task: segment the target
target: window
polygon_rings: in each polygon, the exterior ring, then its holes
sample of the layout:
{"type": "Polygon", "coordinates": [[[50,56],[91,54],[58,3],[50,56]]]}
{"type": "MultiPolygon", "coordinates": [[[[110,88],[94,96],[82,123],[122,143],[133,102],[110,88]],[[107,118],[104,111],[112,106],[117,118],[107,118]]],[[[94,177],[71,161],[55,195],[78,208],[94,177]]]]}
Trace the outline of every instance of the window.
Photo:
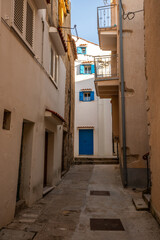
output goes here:
{"type": "Polygon", "coordinates": [[[91,99],[91,93],[89,92],[84,92],[83,95],[83,101],[90,101],[91,99]]]}
{"type": "Polygon", "coordinates": [[[29,46],[33,46],[33,16],[34,18],[33,13],[33,11],[31,7],[27,1],[27,8],[26,23],[26,38],[27,42],[31,45],[29,46]]]}
{"type": "Polygon", "coordinates": [[[33,48],[33,41],[34,23],[34,8],[30,0],[14,0],[14,18],[13,23],[14,23],[13,27],[14,27],[16,31],[28,45],[29,47],[33,48]]]}
{"type": "Polygon", "coordinates": [[[18,30],[22,33],[23,33],[23,22],[24,6],[24,1],[22,0],[15,0],[14,5],[14,23],[18,30]]]}
{"type": "Polygon", "coordinates": [[[86,64],[84,65],[80,65],[80,74],[91,74],[95,73],[94,67],[95,66],[90,64],[86,64]]]}
{"type": "Polygon", "coordinates": [[[55,51],[51,48],[50,64],[50,75],[52,78],[57,84],[58,81],[58,72],[59,62],[59,58],[55,51]]]}
{"type": "Polygon", "coordinates": [[[79,94],[79,101],[87,102],[92,101],[94,101],[94,91],[80,91],[79,94]]]}
{"type": "Polygon", "coordinates": [[[59,60],[59,56],[57,55],[55,55],[55,78],[54,79],[57,84],[58,81],[58,74],[59,60]]]}
{"type": "Polygon", "coordinates": [[[84,66],[84,73],[87,74],[91,74],[91,65],[88,65],[84,66]]]}
{"type": "Polygon", "coordinates": [[[11,112],[7,110],[4,110],[3,121],[3,129],[8,130],[10,130],[11,118],[11,112]]]}
{"type": "Polygon", "coordinates": [[[84,54],[85,56],[86,52],[86,47],[77,47],[77,53],[80,54],[84,54]]]}
{"type": "Polygon", "coordinates": [[[51,47],[51,51],[50,62],[50,74],[53,78],[53,67],[54,69],[53,60],[53,49],[51,47]]]}
{"type": "Polygon", "coordinates": [[[86,54],[86,47],[81,47],[82,51],[82,54],[86,54]]]}

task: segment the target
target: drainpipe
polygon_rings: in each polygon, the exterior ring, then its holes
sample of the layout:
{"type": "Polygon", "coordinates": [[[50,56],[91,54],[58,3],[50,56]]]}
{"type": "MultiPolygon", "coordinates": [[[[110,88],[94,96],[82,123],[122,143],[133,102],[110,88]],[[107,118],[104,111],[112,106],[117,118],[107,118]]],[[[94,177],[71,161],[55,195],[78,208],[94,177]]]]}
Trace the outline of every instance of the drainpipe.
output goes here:
{"type": "Polygon", "coordinates": [[[127,187],[128,183],[127,168],[126,151],[126,134],[125,117],[125,97],[124,90],[125,92],[124,74],[124,69],[123,52],[123,41],[122,24],[122,8],[120,0],[119,1],[119,22],[120,40],[120,67],[121,85],[121,99],[122,123],[122,135],[123,153],[123,166],[122,170],[123,178],[123,183],[124,187],[127,187]]]}
{"type": "Polygon", "coordinates": [[[54,25],[53,20],[53,0],[51,0],[51,26],[53,26],[54,25]]]}

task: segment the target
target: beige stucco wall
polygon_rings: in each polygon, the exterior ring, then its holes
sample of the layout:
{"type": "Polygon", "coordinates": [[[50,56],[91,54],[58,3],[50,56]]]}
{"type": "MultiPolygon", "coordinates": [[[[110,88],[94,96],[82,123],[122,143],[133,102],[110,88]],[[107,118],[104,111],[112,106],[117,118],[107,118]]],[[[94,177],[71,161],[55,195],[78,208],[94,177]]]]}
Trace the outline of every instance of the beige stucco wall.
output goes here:
{"type": "MultiPolygon", "coordinates": [[[[139,12],[141,13],[136,14],[134,20],[123,20],[123,28],[124,68],[125,94],[125,99],[126,133],[126,145],[127,157],[128,175],[129,185],[138,185],[138,181],[146,182],[146,169],[146,162],[142,158],[143,155],[148,152],[149,149],[148,144],[147,119],[145,103],[146,81],[145,77],[144,54],[144,19],[143,12],[139,12]],[[139,179],[141,176],[141,180],[139,179]],[[139,175],[142,174],[142,176],[139,175]]],[[[122,0],[125,12],[134,11],[138,10],[143,9],[143,0],[138,0],[132,1],[122,0]]],[[[122,143],[122,130],[121,105],[120,107],[120,125],[121,145],[122,143]]],[[[121,103],[121,91],[119,95],[120,105],[121,103]]],[[[119,39],[118,41],[118,55],[119,53],[119,39]]]]}
{"type": "Polygon", "coordinates": [[[151,174],[152,188],[151,193],[152,207],[156,214],[160,218],[160,160],[159,162],[160,156],[159,138],[160,134],[160,118],[159,101],[160,83],[159,85],[160,73],[159,63],[160,61],[160,44],[159,46],[160,38],[160,32],[156,29],[160,24],[159,11],[160,13],[160,6],[156,0],[148,1],[150,0],[146,0],[144,5],[145,9],[145,49],[146,67],[147,91],[147,106],[149,130],[150,140],[149,142],[150,146],[150,156],[151,174]]]}
{"type": "Polygon", "coordinates": [[[27,131],[30,131],[24,141],[28,141],[28,145],[26,145],[23,168],[25,169],[23,187],[24,189],[23,194],[26,204],[30,205],[38,199],[42,197],[43,189],[44,165],[45,137],[45,131],[49,131],[51,140],[49,148],[50,155],[49,166],[51,166],[48,178],[51,186],[53,186],[59,182],[61,177],[62,152],[63,132],[63,123],[53,118],[49,120],[45,118],[45,112],[46,108],[56,112],[65,119],[65,95],[66,73],[66,62],[69,61],[67,54],[63,58],[59,55],[58,81],[56,85],[49,76],[50,56],[50,47],[55,47],[49,36],[48,31],[49,26],[46,21],[45,10],[39,10],[35,12],[35,26],[37,26],[34,31],[34,55],[28,49],[23,42],[11,28],[12,10],[11,1],[2,0],[2,20],[0,28],[0,71],[1,75],[0,88],[0,149],[0,210],[1,214],[0,221],[0,228],[11,221],[14,216],[15,211],[19,165],[21,147],[22,129],[23,121],[30,123],[32,127],[27,131]],[[3,123],[3,117],[4,109],[11,111],[11,125],[10,130],[2,129],[3,123]],[[43,52],[42,49],[42,18],[44,21],[44,35],[43,52]],[[42,51],[43,53],[43,62],[42,59],[42,51]]]}
{"type": "MultiPolygon", "coordinates": [[[[112,103],[112,127],[113,137],[115,138],[119,138],[119,104],[118,100],[119,102],[118,96],[113,96],[111,101],[112,103]]],[[[118,139],[117,140],[118,142],[118,139]]]]}
{"type": "MultiPolygon", "coordinates": [[[[63,148],[63,160],[62,158],[63,164],[63,169],[64,171],[69,170],[69,167],[73,164],[74,160],[74,121],[75,101],[75,82],[74,63],[75,57],[72,43],[70,43],[70,51],[68,55],[68,56],[63,57],[64,62],[67,70],[66,75],[65,96],[65,106],[64,113],[66,124],[65,122],[63,138],[64,143],[63,148]]],[[[71,14],[69,14],[65,17],[64,22],[64,26],[68,26],[67,27],[71,26],[71,14]]],[[[71,30],[69,29],[62,29],[64,36],[71,35],[71,30]]]]}

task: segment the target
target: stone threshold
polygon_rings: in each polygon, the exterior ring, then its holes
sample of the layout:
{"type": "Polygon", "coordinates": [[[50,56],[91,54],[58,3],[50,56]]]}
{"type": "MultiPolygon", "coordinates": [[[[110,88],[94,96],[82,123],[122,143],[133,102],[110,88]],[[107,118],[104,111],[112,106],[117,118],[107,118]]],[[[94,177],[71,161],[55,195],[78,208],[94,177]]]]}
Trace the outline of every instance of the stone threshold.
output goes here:
{"type": "Polygon", "coordinates": [[[55,188],[55,186],[49,187],[47,186],[43,188],[43,196],[44,196],[50,192],[55,188]]]}

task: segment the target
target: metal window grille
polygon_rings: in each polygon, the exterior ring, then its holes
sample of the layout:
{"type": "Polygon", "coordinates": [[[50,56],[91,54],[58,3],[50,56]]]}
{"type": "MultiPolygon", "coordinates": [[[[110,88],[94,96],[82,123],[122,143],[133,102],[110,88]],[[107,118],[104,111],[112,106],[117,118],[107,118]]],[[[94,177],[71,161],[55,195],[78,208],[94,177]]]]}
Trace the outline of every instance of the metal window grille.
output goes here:
{"type": "Polygon", "coordinates": [[[24,18],[23,20],[24,16],[24,0],[15,0],[14,3],[14,23],[18,30],[22,33],[23,33],[23,24],[24,18]]]}
{"type": "Polygon", "coordinates": [[[101,56],[95,57],[95,77],[98,78],[107,77],[105,78],[116,77],[118,76],[118,56],[116,55],[110,55],[106,56],[101,56]]]}
{"type": "Polygon", "coordinates": [[[112,4],[110,5],[105,6],[101,7],[98,7],[97,10],[97,14],[98,28],[106,28],[115,27],[117,26],[116,11],[117,6],[116,4],[112,4]]]}
{"type": "Polygon", "coordinates": [[[32,48],[33,45],[33,24],[34,16],[33,11],[31,7],[27,1],[27,6],[26,21],[26,39],[28,43],[29,43],[32,48]]]}

